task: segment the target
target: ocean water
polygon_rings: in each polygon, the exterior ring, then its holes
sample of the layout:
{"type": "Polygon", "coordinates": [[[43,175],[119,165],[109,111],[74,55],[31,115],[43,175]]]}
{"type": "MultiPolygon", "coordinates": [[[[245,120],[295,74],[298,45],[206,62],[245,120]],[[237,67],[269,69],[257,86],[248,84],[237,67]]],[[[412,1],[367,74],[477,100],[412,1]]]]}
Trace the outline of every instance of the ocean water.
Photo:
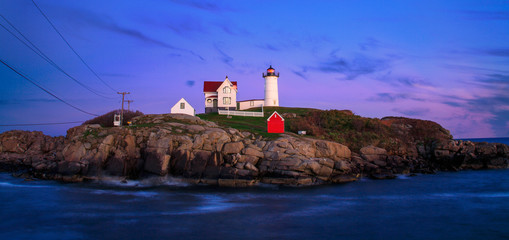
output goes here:
{"type": "Polygon", "coordinates": [[[190,186],[171,178],[156,187],[145,182],[131,181],[125,184],[119,182],[66,184],[52,181],[26,181],[6,173],[0,173],[0,239],[509,239],[509,170],[493,170],[450,172],[441,172],[433,175],[401,176],[392,180],[375,180],[363,179],[354,183],[299,188],[270,186],[237,189],[202,186],[190,186]]]}
{"type": "Polygon", "coordinates": [[[468,140],[474,142],[480,142],[497,143],[501,143],[509,145],[509,138],[467,138],[463,139],[458,139],[461,140],[468,140]]]}
{"type": "Polygon", "coordinates": [[[432,175],[401,176],[393,180],[363,180],[347,184],[300,188],[265,186],[253,188],[236,189],[199,186],[189,186],[176,182],[156,187],[146,186],[139,182],[102,184],[65,184],[49,181],[25,181],[5,173],[0,173],[0,239],[252,239],[509,239],[509,170],[486,170],[481,171],[445,172],[432,175]]]}

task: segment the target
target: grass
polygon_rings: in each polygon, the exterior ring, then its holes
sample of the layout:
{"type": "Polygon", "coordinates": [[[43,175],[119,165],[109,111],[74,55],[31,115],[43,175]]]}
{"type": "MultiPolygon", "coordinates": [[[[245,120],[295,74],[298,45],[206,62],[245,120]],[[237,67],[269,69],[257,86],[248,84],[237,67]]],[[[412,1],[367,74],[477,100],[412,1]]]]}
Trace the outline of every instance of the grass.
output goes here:
{"type": "Polygon", "coordinates": [[[232,118],[229,118],[225,115],[220,115],[216,113],[209,113],[207,114],[198,114],[197,116],[204,120],[206,120],[214,122],[221,126],[225,127],[229,127],[237,129],[241,131],[247,131],[257,135],[260,135],[266,138],[273,139],[279,137],[279,134],[271,133],[267,133],[266,126],[266,117],[256,117],[234,116],[229,116],[232,118]]]}
{"type": "MultiPolygon", "coordinates": [[[[296,133],[301,130],[307,131],[308,137],[330,140],[337,142],[348,146],[351,150],[356,151],[365,146],[372,145],[384,148],[391,152],[398,152],[401,146],[412,147],[414,143],[421,142],[428,143],[437,139],[446,139],[450,138],[448,131],[444,129],[438,124],[430,121],[393,117],[381,119],[373,118],[367,118],[356,115],[348,110],[322,110],[306,108],[264,107],[265,117],[254,117],[232,116],[228,118],[224,115],[219,115],[216,113],[197,115],[202,119],[215,122],[221,126],[230,127],[243,131],[248,131],[266,138],[272,139],[277,138],[280,134],[275,134],[267,133],[266,119],[275,111],[281,114],[285,120],[285,132],[291,132],[296,133]]],[[[261,108],[254,108],[246,111],[261,111],[261,108]]]]}
{"type": "Polygon", "coordinates": [[[133,129],[147,127],[152,127],[158,124],[152,123],[142,123],[144,124],[139,124],[127,125],[126,127],[133,129]]]}
{"type": "Polygon", "coordinates": [[[99,136],[98,137],[98,132],[97,130],[90,129],[86,130],[83,134],[83,139],[85,139],[89,136],[91,135],[94,138],[98,138],[99,136]]]}
{"type": "MultiPolygon", "coordinates": [[[[316,111],[316,109],[302,108],[273,107],[264,107],[264,117],[256,117],[234,116],[229,116],[232,118],[229,118],[225,115],[220,115],[216,113],[202,114],[198,114],[197,116],[204,120],[215,122],[221,126],[227,127],[231,127],[237,129],[241,131],[246,131],[265,137],[263,138],[274,139],[280,136],[280,134],[274,133],[267,133],[267,118],[275,111],[281,114],[290,113],[294,113],[297,115],[304,115],[311,111],[316,111]]],[[[247,111],[260,112],[262,108],[254,108],[246,110],[247,111]]],[[[289,131],[288,125],[285,123],[285,131],[289,131]]],[[[292,121],[289,119],[285,119],[285,122],[292,121]]]]}

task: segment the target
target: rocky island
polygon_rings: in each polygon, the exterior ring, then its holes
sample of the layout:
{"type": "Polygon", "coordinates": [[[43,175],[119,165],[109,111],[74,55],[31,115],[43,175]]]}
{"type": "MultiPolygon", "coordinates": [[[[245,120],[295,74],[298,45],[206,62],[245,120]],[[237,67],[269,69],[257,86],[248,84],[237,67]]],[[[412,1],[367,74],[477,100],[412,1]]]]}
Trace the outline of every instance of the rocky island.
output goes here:
{"type": "MultiPolygon", "coordinates": [[[[233,128],[197,117],[180,114],[160,114],[134,117],[132,126],[120,127],[103,127],[97,124],[84,125],[68,129],[66,137],[52,137],[36,131],[32,132],[16,130],[0,133],[0,170],[12,172],[19,176],[75,182],[91,180],[100,180],[113,177],[120,179],[141,179],[157,176],[173,176],[189,183],[239,187],[257,185],[261,183],[300,186],[350,182],[365,177],[379,179],[394,178],[396,174],[430,173],[437,171],[453,171],[465,169],[484,169],[507,168],[509,164],[509,147],[503,144],[491,143],[476,143],[468,141],[453,140],[449,132],[436,123],[428,121],[395,117],[347,123],[355,127],[374,129],[389,135],[381,140],[375,135],[353,135],[341,139],[323,123],[310,126],[307,130],[312,136],[303,136],[290,132],[268,136],[251,131],[233,128]],[[328,134],[318,135],[326,130],[328,134]]],[[[325,111],[314,111],[315,115],[310,113],[302,114],[289,113],[285,115],[292,124],[286,128],[307,128],[300,123],[310,123],[317,114],[332,114],[325,111]]],[[[338,111],[333,113],[352,118],[352,112],[338,111]]],[[[341,127],[336,123],[331,123],[336,129],[341,127]]]]}

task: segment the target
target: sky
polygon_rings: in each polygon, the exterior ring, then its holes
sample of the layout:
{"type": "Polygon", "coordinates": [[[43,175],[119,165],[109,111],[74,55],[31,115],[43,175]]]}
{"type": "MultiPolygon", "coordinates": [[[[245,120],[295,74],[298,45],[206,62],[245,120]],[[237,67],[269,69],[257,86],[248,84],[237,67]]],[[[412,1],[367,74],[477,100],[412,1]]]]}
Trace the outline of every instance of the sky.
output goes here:
{"type": "Polygon", "coordinates": [[[133,101],[130,108],[148,114],[169,113],[171,107],[183,96],[199,113],[204,111],[203,81],[223,81],[226,75],[238,84],[237,100],[262,99],[264,92],[263,72],[271,65],[279,72],[279,98],[281,106],[326,109],[348,109],[364,117],[400,116],[434,121],[449,129],[455,138],[509,137],[509,0],[425,0],[408,1],[404,0],[272,1],[214,1],[180,0],[124,1],[2,0],[0,4],[0,59],[8,65],[0,64],[0,132],[17,129],[42,131],[50,135],[65,135],[67,129],[80,123],[51,125],[13,126],[6,125],[81,122],[121,107],[121,96],[116,92],[130,92],[125,98],[133,101]]]}

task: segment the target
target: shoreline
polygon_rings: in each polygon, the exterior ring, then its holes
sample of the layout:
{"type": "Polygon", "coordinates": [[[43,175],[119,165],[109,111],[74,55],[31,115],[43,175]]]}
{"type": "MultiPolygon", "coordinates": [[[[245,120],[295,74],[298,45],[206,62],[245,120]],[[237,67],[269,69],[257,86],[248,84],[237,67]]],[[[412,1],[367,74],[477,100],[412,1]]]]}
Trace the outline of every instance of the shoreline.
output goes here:
{"type": "MultiPolygon", "coordinates": [[[[497,143],[477,143],[459,140],[453,140],[446,135],[442,138],[426,142],[419,141],[409,142],[398,147],[396,152],[390,152],[383,148],[368,145],[355,152],[337,142],[285,133],[274,139],[269,139],[247,132],[242,132],[233,128],[221,127],[214,123],[190,116],[178,114],[164,114],[158,115],[142,116],[135,120],[143,127],[103,128],[98,125],[85,125],[69,129],[66,137],[50,137],[39,132],[11,131],[0,134],[0,167],[2,171],[21,172],[27,176],[69,182],[79,182],[95,180],[110,177],[118,177],[127,181],[155,176],[180,178],[191,184],[203,184],[230,187],[243,187],[262,184],[297,186],[310,186],[358,181],[362,176],[377,179],[393,179],[398,174],[434,173],[438,171],[456,171],[470,169],[493,169],[509,167],[509,146],[497,143]]],[[[436,124],[425,122],[431,126],[429,131],[445,132],[436,124]]],[[[414,124],[420,124],[419,120],[411,119],[405,128],[414,124]]],[[[399,117],[397,121],[406,121],[399,117]]]]}

